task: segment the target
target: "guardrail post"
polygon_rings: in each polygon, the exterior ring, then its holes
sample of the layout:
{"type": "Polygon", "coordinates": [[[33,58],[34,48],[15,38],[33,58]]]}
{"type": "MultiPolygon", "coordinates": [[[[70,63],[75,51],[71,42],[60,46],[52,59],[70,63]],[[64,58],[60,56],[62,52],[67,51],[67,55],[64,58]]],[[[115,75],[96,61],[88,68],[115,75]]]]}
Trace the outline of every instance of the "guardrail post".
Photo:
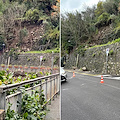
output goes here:
{"type": "Polygon", "coordinates": [[[41,97],[42,87],[41,82],[42,84],[41,80],[39,81],[40,87],[39,97],[39,101],[41,104],[41,97]]]}
{"type": "MultiPolygon", "coordinates": [[[[57,76],[55,76],[56,84],[56,94],[57,92],[58,81],[57,76]]],[[[57,98],[57,93],[56,96],[57,98]]]]}
{"type": "Polygon", "coordinates": [[[50,77],[50,104],[51,106],[51,102],[52,92],[52,88],[51,81],[52,77],[50,77]]]}
{"type": "MultiPolygon", "coordinates": [[[[16,97],[15,97],[15,102],[15,103],[12,104],[16,105],[16,104],[18,100],[19,102],[17,103],[21,103],[19,104],[18,105],[17,111],[14,112],[21,112],[21,108],[22,96],[22,86],[27,85],[25,84],[30,84],[30,85],[31,88],[26,90],[29,90],[33,95],[34,91],[31,92],[31,89],[34,89],[39,87],[40,85],[40,98],[42,93],[43,88],[44,90],[45,99],[48,103],[48,99],[51,101],[49,102],[51,105],[51,102],[54,97],[54,95],[59,91],[57,90],[56,92],[56,89],[58,89],[59,85],[56,80],[58,79],[55,79],[59,77],[59,76],[57,73],[56,75],[52,75],[44,77],[38,78],[39,79],[34,79],[34,81],[23,81],[21,85],[21,83],[17,83],[12,85],[2,86],[0,86],[0,109],[3,109],[5,111],[7,107],[7,99],[9,99],[9,97],[12,101],[12,97],[16,96],[17,96],[17,100],[16,102],[16,97]],[[8,95],[6,100],[6,91],[14,88],[17,88],[17,92],[18,91],[15,95],[12,96],[13,95],[10,96],[8,95]],[[39,85],[35,85],[33,88],[34,83],[38,82],[38,80],[40,84],[39,85]],[[44,80],[44,82],[41,81],[44,80]],[[50,100],[49,98],[50,95],[50,100]],[[44,83],[44,87],[43,85],[44,83]],[[56,86],[57,83],[57,87],[56,86]]],[[[41,98],[40,101],[41,103],[41,98]]],[[[16,106],[15,109],[16,111],[16,106]]],[[[58,80],[59,82],[59,79],[58,80]]]]}
{"type": "Polygon", "coordinates": [[[60,85],[61,81],[59,80],[61,80],[60,76],[56,76],[57,82],[57,92],[59,95],[60,89],[60,85]]]}
{"type": "Polygon", "coordinates": [[[58,87],[59,85],[58,91],[60,94],[60,86],[61,80],[60,76],[57,76],[58,82],[58,87]]]}
{"type": "Polygon", "coordinates": [[[55,75],[53,79],[54,84],[54,88],[52,89],[54,89],[54,93],[53,100],[55,99],[55,75]]]}
{"type": "Polygon", "coordinates": [[[34,94],[33,89],[34,91],[33,87],[34,85],[33,82],[30,86],[32,87],[32,91],[31,94],[33,95],[34,94]]]}
{"type": "Polygon", "coordinates": [[[0,92],[0,109],[1,109],[5,110],[6,108],[6,92],[0,92]]]}
{"type": "Polygon", "coordinates": [[[18,96],[18,113],[21,113],[21,109],[22,97],[22,92],[19,86],[17,89],[19,93],[20,91],[20,94],[18,96]]]}

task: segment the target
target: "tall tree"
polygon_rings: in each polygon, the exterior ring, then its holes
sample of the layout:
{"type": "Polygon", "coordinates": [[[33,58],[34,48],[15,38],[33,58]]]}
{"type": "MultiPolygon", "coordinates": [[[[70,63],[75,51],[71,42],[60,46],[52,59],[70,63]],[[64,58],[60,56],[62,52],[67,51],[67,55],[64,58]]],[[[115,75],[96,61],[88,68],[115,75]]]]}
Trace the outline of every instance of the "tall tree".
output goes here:
{"type": "Polygon", "coordinates": [[[103,4],[104,9],[107,13],[112,14],[118,15],[116,14],[118,14],[119,0],[106,0],[103,4]]]}
{"type": "Polygon", "coordinates": [[[97,5],[97,8],[95,12],[96,16],[99,16],[104,12],[103,3],[102,1],[99,1],[97,5]]]}

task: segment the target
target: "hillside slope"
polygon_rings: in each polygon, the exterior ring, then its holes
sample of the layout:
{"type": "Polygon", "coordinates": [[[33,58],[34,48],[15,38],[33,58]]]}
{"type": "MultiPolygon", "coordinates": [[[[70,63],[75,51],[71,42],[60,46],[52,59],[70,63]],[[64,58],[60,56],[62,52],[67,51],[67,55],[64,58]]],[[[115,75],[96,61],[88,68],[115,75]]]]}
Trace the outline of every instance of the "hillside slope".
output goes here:
{"type": "MultiPolygon", "coordinates": [[[[20,50],[26,51],[35,50],[39,50],[39,43],[42,39],[44,34],[45,28],[44,30],[44,26],[41,22],[41,24],[36,24],[22,23],[21,25],[21,29],[20,27],[17,23],[14,29],[14,33],[11,40],[8,41],[8,49],[12,48],[16,48],[15,49],[19,47],[22,49],[20,50]],[[22,34],[20,37],[20,31],[23,31],[21,30],[25,30],[22,32],[26,32],[26,34],[26,35],[22,37],[22,34]]],[[[25,33],[22,33],[24,34],[25,34],[25,33]]]]}

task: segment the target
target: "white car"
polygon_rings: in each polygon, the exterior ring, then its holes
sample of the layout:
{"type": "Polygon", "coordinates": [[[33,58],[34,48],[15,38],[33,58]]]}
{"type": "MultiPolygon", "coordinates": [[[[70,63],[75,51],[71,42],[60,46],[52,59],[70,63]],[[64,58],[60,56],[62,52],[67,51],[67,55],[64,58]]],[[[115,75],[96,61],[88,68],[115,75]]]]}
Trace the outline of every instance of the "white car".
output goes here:
{"type": "Polygon", "coordinates": [[[62,68],[64,67],[60,67],[60,72],[61,80],[65,80],[66,82],[67,78],[67,75],[64,69],[62,68]]]}

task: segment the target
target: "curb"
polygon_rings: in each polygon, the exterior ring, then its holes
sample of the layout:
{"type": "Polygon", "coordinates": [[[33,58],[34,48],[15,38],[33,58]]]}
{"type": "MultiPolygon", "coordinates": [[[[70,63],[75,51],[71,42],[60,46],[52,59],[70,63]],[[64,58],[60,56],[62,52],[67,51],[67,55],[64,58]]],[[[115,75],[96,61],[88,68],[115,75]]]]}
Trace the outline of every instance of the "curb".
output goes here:
{"type": "MultiPolygon", "coordinates": [[[[87,73],[79,71],[75,70],[77,71],[73,70],[64,70],[68,72],[73,72],[78,74],[90,76],[98,77],[102,78],[101,77],[102,74],[97,74],[87,73]]],[[[108,79],[120,81],[120,76],[116,76],[108,75],[104,74],[103,77],[106,79],[108,79]]],[[[87,72],[89,72],[88,70],[87,72]]]]}
{"type": "MultiPolygon", "coordinates": [[[[92,76],[98,76],[102,74],[94,74],[82,72],[73,70],[66,70],[64,71],[70,72],[74,72],[79,74],[92,76]]],[[[87,72],[88,72],[88,71],[87,70],[87,72]]]]}

